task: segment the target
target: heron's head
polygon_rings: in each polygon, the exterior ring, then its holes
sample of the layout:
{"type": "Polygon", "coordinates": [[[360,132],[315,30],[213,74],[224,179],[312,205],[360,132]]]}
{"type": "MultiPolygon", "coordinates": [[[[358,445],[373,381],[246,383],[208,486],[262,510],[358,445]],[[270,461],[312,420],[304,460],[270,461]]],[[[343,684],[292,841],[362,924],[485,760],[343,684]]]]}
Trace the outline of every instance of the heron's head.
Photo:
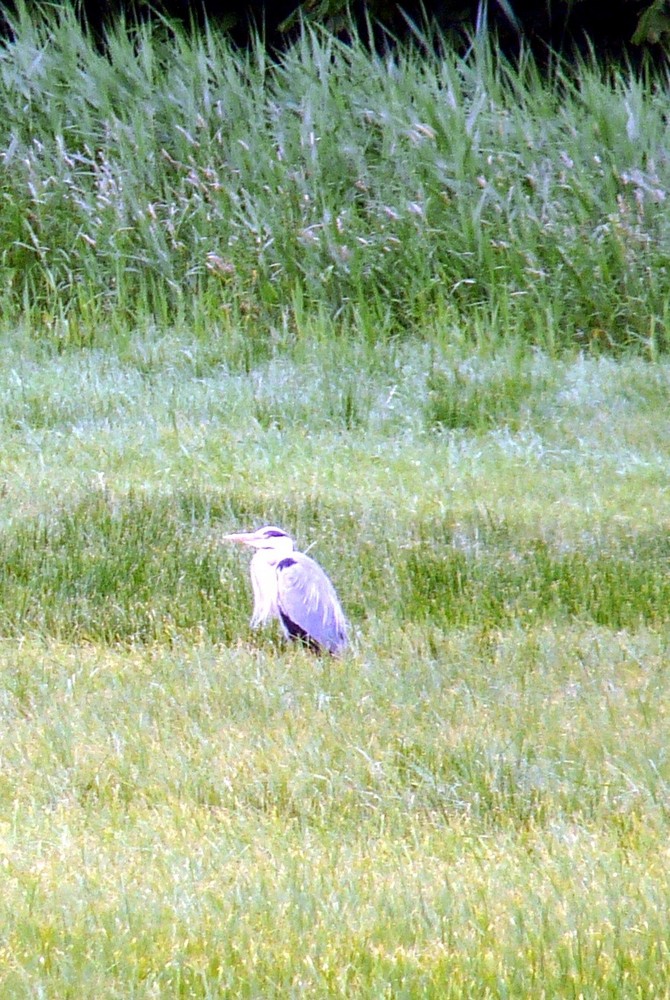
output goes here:
{"type": "Polygon", "coordinates": [[[222,539],[249,546],[254,548],[287,553],[293,551],[294,547],[293,539],[281,529],[275,526],[265,526],[253,532],[225,534],[222,539]]]}

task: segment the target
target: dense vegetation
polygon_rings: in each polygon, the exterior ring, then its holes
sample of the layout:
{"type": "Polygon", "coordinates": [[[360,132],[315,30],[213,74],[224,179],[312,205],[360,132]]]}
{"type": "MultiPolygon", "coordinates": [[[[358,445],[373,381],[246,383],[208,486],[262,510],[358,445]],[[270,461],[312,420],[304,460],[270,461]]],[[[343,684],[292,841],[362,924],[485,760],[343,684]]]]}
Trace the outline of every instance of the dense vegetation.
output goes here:
{"type": "Polygon", "coordinates": [[[476,340],[497,324],[529,345],[637,345],[652,353],[663,344],[667,325],[669,224],[664,206],[668,184],[668,133],[665,90],[623,71],[610,75],[584,63],[576,73],[557,63],[547,82],[528,60],[515,70],[494,59],[483,41],[466,60],[401,52],[383,59],[308,31],[276,66],[259,45],[249,54],[235,53],[222,35],[166,38],[146,27],[113,36],[107,56],[98,52],[70,14],[36,25],[24,14],[19,41],[2,50],[0,92],[6,112],[0,125],[3,154],[0,283],[4,316],[32,315],[64,341],[97,342],[101,331],[156,316],[226,340],[244,330],[244,343],[299,337],[315,316],[373,340],[436,326],[476,340]]]}
{"type": "Polygon", "coordinates": [[[43,22],[24,13],[1,51],[0,376],[0,995],[11,997],[435,997],[661,997],[670,995],[668,759],[670,369],[668,365],[668,128],[664,94],[641,74],[556,63],[546,77],[526,58],[517,69],[494,58],[482,37],[465,59],[399,50],[385,58],[310,30],[275,64],[260,46],[241,54],[214,30],[191,39],[147,27],[114,35],[104,55],[66,13],[43,22]],[[246,560],[218,543],[222,531],[280,522],[327,567],[353,626],[351,650],[341,659],[320,659],[248,626],[251,599],[246,560]]]}

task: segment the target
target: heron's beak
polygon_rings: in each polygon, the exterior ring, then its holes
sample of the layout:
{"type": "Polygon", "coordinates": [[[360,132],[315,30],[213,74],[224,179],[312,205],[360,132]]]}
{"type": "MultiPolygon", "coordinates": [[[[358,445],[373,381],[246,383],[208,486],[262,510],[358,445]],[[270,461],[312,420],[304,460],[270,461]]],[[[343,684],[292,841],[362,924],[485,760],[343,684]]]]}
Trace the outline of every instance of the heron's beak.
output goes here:
{"type": "Polygon", "coordinates": [[[221,537],[223,541],[228,541],[240,544],[253,545],[255,538],[255,533],[231,533],[229,534],[225,534],[221,537]]]}

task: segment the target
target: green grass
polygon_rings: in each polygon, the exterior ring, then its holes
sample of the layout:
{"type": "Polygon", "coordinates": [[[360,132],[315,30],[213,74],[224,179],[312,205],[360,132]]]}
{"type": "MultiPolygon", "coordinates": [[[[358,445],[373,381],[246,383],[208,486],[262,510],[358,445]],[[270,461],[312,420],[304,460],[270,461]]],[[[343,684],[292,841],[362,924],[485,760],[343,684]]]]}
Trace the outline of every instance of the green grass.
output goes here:
{"type": "Polygon", "coordinates": [[[460,633],[445,637],[438,657],[419,656],[408,639],[391,655],[319,666],[302,653],[281,656],[205,646],[170,653],[163,648],[126,652],[33,644],[3,649],[4,715],[2,800],[7,816],[3,834],[5,958],[0,980],[7,995],[31,995],[37,986],[60,995],[342,995],[477,996],[551,994],[662,996],[669,978],[665,934],[668,899],[665,760],[666,642],[646,633],[632,635],[548,628],[481,638],[460,633]]]}
{"type": "Polygon", "coordinates": [[[212,32],[197,39],[142,26],[130,43],[119,28],[104,57],[63,11],[40,23],[19,11],[15,42],[0,49],[2,209],[0,213],[0,871],[0,995],[15,998],[288,997],[669,998],[668,758],[670,369],[667,360],[667,127],[663,89],[623,71],[557,68],[543,80],[528,62],[517,71],[496,63],[481,44],[467,61],[400,51],[387,60],[309,32],[275,65],[257,48],[242,55],[212,32]],[[317,658],[284,643],[276,628],[252,631],[248,556],[218,542],[223,531],[281,523],[331,574],[351,623],[352,647],[341,659],[317,658]]]}
{"type": "Polygon", "coordinates": [[[18,336],[7,340],[0,389],[3,441],[0,505],[0,759],[0,863],[3,867],[1,990],[8,996],[390,996],[663,996],[670,987],[665,935],[670,891],[667,875],[668,499],[664,487],[670,442],[661,414],[670,378],[665,363],[504,353],[469,357],[417,341],[377,350],[326,340],[280,352],[245,373],[210,358],[208,345],[173,334],[129,337],[118,349],[52,352],[18,336]],[[352,622],[353,650],[340,660],[320,660],[284,644],[273,629],[251,633],[247,559],[217,543],[218,532],[267,521],[283,523],[331,572],[352,622]],[[460,398],[493,401],[451,429],[433,419],[436,372],[458,372],[460,398]]]}
{"type": "Polygon", "coordinates": [[[104,53],[96,49],[66,7],[40,18],[19,8],[13,41],[0,48],[0,147],[3,151],[0,286],[5,317],[28,311],[37,336],[61,345],[97,343],[141,321],[184,322],[208,340],[236,340],[238,353],[250,363],[278,342],[310,335],[314,315],[336,321],[338,334],[370,340],[433,330],[477,343],[508,336],[552,350],[569,344],[610,350],[632,345],[652,357],[667,345],[668,184],[666,103],[664,83],[593,65],[555,66],[544,80],[528,59],[515,69],[495,59],[481,39],[468,59],[401,50],[373,59],[358,40],[348,47],[319,32],[308,31],[274,64],[259,45],[242,54],[212,30],[193,37],[149,25],[112,31],[104,53]]]}
{"type": "MultiPolygon", "coordinates": [[[[237,561],[216,543],[217,526],[262,521],[262,510],[243,496],[174,493],[168,496],[130,494],[120,500],[99,492],[63,510],[22,519],[0,539],[0,630],[4,635],[47,634],[64,639],[103,642],[170,641],[181,635],[227,643],[244,631],[248,605],[244,572],[237,561]]],[[[366,513],[351,511],[344,517],[326,509],[326,503],[283,502],[283,523],[309,523],[313,530],[333,532],[329,554],[352,608],[365,620],[369,612],[366,595],[376,591],[376,611],[393,618],[399,627],[416,621],[444,628],[481,625],[496,629],[518,622],[533,623],[577,619],[616,629],[664,623],[670,598],[669,544],[666,530],[613,537],[575,547],[527,535],[526,528],[471,519],[467,525],[454,523],[453,518],[423,521],[409,529],[368,530],[362,550],[358,527],[366,513]],[[352,557],[340,564],[332,542],[352,557]],[[404,545],[397,534],[406,531],[404,545]]]]}

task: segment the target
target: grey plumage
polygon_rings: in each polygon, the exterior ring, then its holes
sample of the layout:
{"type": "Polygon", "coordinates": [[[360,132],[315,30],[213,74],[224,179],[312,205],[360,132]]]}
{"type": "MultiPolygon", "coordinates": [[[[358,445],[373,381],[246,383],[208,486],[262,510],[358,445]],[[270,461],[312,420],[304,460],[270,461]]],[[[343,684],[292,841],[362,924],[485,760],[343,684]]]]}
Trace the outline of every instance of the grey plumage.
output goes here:
{"type": "Polygon", "coordinates": [[[347,645],[347,623],[335,590],[327,575],[315,560],[295,549],[293,540],[281,529],[274,526],[266,526],[254,532],[226,534],[223,539],[254,547],[256,551],[251,561],[250,570],[254,599],[254,606],[251,624],[255,627],[272,618],[278,618],[287,638],[301,641],[315,651],[326,651],[337,656],[347,645]]]}

